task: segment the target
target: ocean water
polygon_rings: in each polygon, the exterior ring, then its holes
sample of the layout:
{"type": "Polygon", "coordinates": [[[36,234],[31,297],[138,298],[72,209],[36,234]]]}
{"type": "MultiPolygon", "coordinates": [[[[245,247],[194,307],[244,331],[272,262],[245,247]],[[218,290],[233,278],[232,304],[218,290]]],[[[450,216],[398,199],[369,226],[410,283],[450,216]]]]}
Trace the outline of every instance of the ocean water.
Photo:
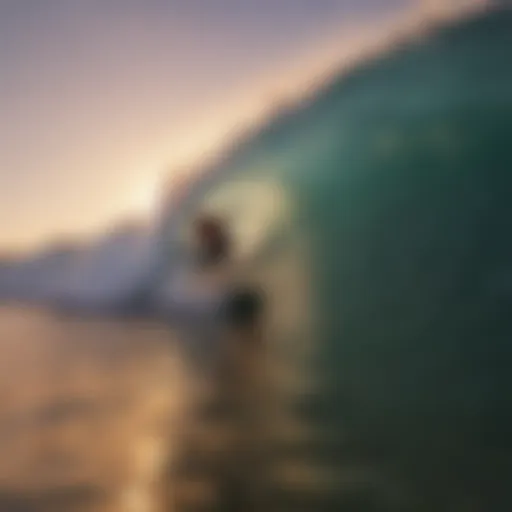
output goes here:
{"type": "Polygon", "coordinates": [[[308,381],[269,352],[251,336],[226,337],[223,366],[212,370],[212,362],[185,345],[187,341],[165,324],[138,319],[113,319],[58,315],[46,310],[11,306],[0,309],[0,444],[2,455],[0,463],[0,510],[12,512],[105,511],[118,512],[147,512],[217,510],[262,510],[275,500],[270,490],[281,482],[305,481],[315,485],[315,476],[309,473],[308,458],[301,454],[301,468],[296,457],[275,449],[301,446],[311,435],[306,424],[293,414],[287,398],[304,389],[308,381]]]}
{"type": "Polygon", "coordinates": [[[512,192],[512,13],[506,8],[459,21],[361,65],[320,92],[303,106],[279,117],[226,157],[184,202],[173,227],[180,231],[199,210],[220,211],[235,233],[238,253],[255,256],[239,269],[240,276],[265,291],[267,315],[259,343],[235,339],[230,379],[205,380],[194,373],[177,334],[163,326],[136,321],[79,321],[32,311],[3,311],[1,321],[3,454],[0,499],[5,510],[148,510],[270,510],[284,511],[499,511],[511,509],[512,443],[511,260],[512,192]]]}
{"type": "Polygon", "coordinates": [[[293,479],[276,479],[272,493],[275,510],[454,511],[510,509],[512,380],[509,375],[512,364],[511,270],[512,184],[512,11],[503,7],[448,24],[362,64],[326,87],[301,106],[281,115],[225,158],[197,188],[183,208],[184,216],[203,210],[219,212],[239,235],[240,251],[259,243],[269,251],[246,266],[245,276],[266,291],[271,318],[268,339],[272,359],[311,383],[303,391],[287,395],[286,408],[313,432],[308,441],[282,450],[290,456],[293,479]],[[263,191],[254,207],[242,187],[263,191]],[[255,212],[267,212],[264,222],[255,212]]]}
{"type": "Polygon", "coordinates": [[[159,491],[159,478],[177,439],[173,434],[183,416],[179,400],[186,395],[181,389],[178,360],[169,331],[148,323],[58,317],[46,311],[13,307],[0,309],[0,441],[2,457],[0,464],[0,511],[98,511],[161,510],[162,495],[159,491]]]}

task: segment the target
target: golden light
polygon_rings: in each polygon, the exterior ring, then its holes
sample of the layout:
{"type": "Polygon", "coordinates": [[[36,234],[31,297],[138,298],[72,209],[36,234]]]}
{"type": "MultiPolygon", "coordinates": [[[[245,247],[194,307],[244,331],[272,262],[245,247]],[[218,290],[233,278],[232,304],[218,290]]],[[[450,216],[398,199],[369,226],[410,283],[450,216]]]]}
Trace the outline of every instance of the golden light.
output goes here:
{"type": "Polygon", "coordinates": [[[159,188],[163,185],[154,179],[152,180],[148,179],[147,182],[137,185],[134,189],[130,203],[131,205],[131,209],[137,214],[143,214],[145,217],[150,215],[157,209],[160,195],[159,188]]]}

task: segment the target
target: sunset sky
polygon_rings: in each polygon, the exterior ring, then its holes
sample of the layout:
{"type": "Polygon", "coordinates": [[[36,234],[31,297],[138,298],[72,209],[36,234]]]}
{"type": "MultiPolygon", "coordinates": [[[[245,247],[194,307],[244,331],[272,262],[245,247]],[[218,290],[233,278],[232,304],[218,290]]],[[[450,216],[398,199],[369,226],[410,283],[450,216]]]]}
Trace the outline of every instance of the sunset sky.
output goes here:
{"type": "Polygon", "coordinates": [[[333,62],[348,49],[356,49],[359,34],[421,5],[425,8],[438,2],[411,0],[0,0],[0,118],[0,250],[29,248],[62,235],[94,233],[129,214],[146,211],[165,168],[171,172],[195,160],[238,120],[244,120],[310,75],[333,62]]]}

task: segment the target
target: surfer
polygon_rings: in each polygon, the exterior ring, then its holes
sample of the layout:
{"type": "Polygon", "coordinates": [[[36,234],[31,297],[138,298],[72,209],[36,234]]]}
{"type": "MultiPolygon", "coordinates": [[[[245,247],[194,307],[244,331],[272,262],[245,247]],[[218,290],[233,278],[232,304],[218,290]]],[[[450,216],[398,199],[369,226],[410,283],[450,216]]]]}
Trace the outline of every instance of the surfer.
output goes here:
{"type": "Polygon", "coordinates": [[[261,457],[264,452],[259,441],[261,425],[260,389],[262,376],[262,316],[263,302],[260,293],[241,279],[241,262],[237,260],[235,247],[227,226],[222,220],[211,215],[201,215],[194,222],[195,241],[197,245],[197,260],[199,272],[205,280],[214,275],[222,289],[218,312],[219,342],[216,346],[218,363],[213,372],[214,379],[210,383],[210,401],[203,404],[202,413],[209,409],[212,414],[207,422],[212,428],[218,421],[232,433],[220,452],[220,456],[214,465],[219,509],[228,511],[251,510],[261,498],[258,478],[262,465],[261,457]]]}
{"type": "Polygon", "coordinates": [[[261,294],[250,287],[240,284],[234,276],[234,268],[236,264],[233,257],[233,244],[226,227],[221,220],[211,215],[205,215],[197,218],[195,222],[195,232],[198,249],[198,263],[200,271],[207,274],[211,273],[216,274],[219,284],[223,289],[223,296],[220,308],[221,318],[229,327],[240,328],[249,327],[255,323],[262,307],[261,294]]]}

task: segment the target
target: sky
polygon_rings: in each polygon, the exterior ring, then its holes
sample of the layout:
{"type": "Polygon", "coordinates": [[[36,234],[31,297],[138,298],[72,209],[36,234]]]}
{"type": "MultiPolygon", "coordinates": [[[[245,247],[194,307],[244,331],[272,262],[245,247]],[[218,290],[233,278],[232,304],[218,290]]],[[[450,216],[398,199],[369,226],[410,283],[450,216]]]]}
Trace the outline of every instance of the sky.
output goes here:
{"type": "Polygon", "coordinates": [[[277,98],[342,56],[357,52],[361,36],[413,9],[438,6],[446,2],[410,0],[0,0],[0,250],[25,250],[61,237],[90,235],[127,216],[148,213],[164,174],[178,173],[200,159],[206,150],[218,144],[235,122],[249,121],[277,98]]]}

